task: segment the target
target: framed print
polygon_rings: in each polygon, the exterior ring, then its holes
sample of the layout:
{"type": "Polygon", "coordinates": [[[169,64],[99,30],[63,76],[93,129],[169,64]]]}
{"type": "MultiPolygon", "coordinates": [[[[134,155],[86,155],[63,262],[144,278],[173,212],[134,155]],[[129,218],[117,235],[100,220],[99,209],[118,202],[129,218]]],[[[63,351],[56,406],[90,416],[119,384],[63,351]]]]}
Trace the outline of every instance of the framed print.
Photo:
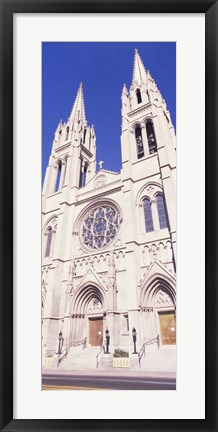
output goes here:
{"type": "MultiPolygon", "coordinates": [[[[132,42],[43,42],[42,48],[43,116],[43,136],[42,155],[45,171],[42,201],[42,369],[42,389],[53,389],[52,381],[76,371],[71,387],[84,377],[82,373],[95,373],[92,379],[100,384],[100,376],[110,371],[116,376],[116,389],[138,389],[149,369],[156,381],[155,389],[176,388],[176,253],[175,192],[176,146],[174,123],[170,116],[175,116],[176,42],[148,43],[132,42]],[[70,116],[66,122],[61,120],[57,126],[52,146],[47,144],[50,139],[45,137],[49,119],[54,117],[50,95],[60,91],[56,96],[60,110],[62,94],[66,99],[67,76],[72,82],[72,70],[75,83],[81,80],[73,104],[69,93],[70,116]],[[116,105],[116,92],[112,93],[125,70],[132,68],[133,60],[133,76],[130,91],[124,83],[122,93],[122,125],[121,150],[117,145],[117,136],[120,132],[120,124],[116,125],[118,115],[112,116],[112,107],[116,105]],[[167,108],[155,81],[144,65],[142,57],[154,59],[153,69],[161,72],[161,77],[169,78],[171,91],[167,108]],[[168,153],[171,161],[169,178],[157,172],[157,167],[168,153]],[[99,119],[99,124],[89,125],[88,114],[89,106],[99,119]],[[69,67],[62,72],[62,64],[57,65],[56,58],[68,57],[69,67]],[[92,91],[93,103],[86,102],[86,88],[89,84],[92,91]],[[134,380],[139,380],[138,385],[124,382],[123,370],[127,380],[134,372],[134,380]],[[109,135],[105,135],[104,120],[114,125],[109,135]],[[154,68],[158,53],[162,56],[163,62],[154,68]],[[158,99],[164,108],[165,116],[158,112],[158,99]],[[134,191],[125,187],[130,180],[134,185],[134,191]],[[139,243],[133,251],[132,246],[137,237],[139,243]],[[130,166],[134,172],[130,175],[126,172],[130,166]],[[132,226],[132,233],[126,229],[128,224],[132,226]],[[133,277],[133,281],[126,286],[126,281],[133,277]],[[135,215],[128,219],[125,213],[135,215]],[[170,189],[164,190],[170,181],[170,189]],[[75,187],[75,194],[69,197],[75,187]],[[51,74],[55,80],[51,84],[51,74]],[[66,199],[69,205],[62,204],[66,199]],[[60,81],[64,83],[62,90],[60,81]]],[[[104,383],[104,388],[108,388],[108,383],[104,383]]]]}
{"type": "Polygon", "coordinates": [[[1,5],[2,42],[1,47],[2,94],[1,137],[1,367],[1,430],[164,430],[216,430],[216,300],[216,225],[216,151],[217,1],[191,2],[104,2],[44,1],[12,2],[2,0],[1,5]]]}

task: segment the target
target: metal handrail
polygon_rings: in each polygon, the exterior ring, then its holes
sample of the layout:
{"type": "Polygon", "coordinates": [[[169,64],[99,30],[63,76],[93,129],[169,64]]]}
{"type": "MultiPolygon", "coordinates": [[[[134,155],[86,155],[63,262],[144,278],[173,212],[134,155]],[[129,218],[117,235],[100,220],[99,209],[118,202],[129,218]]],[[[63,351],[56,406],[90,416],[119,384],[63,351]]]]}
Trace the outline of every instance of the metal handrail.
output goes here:
{"type": "Polygon", "coordinates": [[[102,345],[100,350],[98,354],[96,356],[96,368],[98,368],[99,362],[100,362],[99,357],[103,350],[105,353],[105,349],[104,345],[102,345]]]}
{"type": "Polygon", "coordinates": [[[71,348],[72,347],[76,347],[82,345],[83,345],[83,351],[86,347],[87,342],[87,338],[86,336],[83,340],[79,341],[72,341],[63,351],[58,357],[58,368],[59,366],[59,365],[64,358],[67,357],[68,353],[71,348]]]}
{"type": "Polygon", "coordinates": [[[151,339],[145,342],[144,343],[141,348],[138,354],[139,366],[140,368],[141,366],[141,360],[144,353],[144,357],[146,355],[145,352],[145,347],[152,344],[157,343],[158,349],[160,348],[160,342],[159,333],[156,338],[151,339]]]}

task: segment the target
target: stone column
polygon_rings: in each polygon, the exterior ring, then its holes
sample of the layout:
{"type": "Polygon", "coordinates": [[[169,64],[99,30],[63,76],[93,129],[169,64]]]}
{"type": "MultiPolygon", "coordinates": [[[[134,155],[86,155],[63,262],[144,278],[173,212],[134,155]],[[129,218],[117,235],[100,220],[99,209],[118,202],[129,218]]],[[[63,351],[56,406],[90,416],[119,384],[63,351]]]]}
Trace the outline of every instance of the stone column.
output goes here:
{"type": "Polygon", "coordinates": [[[66,160],[66,170],[65,181],[65,185],[67,185],[71,182],[71,178],[70,174],[71,170],[71,163],[72,157],[70,156],[68,156],[66,160]]]}
{"type": "Polygon", "coordinates": [[[53,166],[51,165],[49,165],[46,170],[45,178],[44,180],[43,191],[43,195],[45,194],[49,194],[50,192],[50,186],[53,169],[53,166]]]}
{"type": "Polygon", "coordinates": [[[55,192],[56,183],[57,179],[57,176],[58,166],[56,165],[51,166],[53,167],[50,179],[51,181],[50,180],[49,190],[49,194],[51,194],[55,192]]]}
{"type": "Polygon", "coordinates": [[[65,316],[64,319],[63,327],[64,343],[64,347],[69,346],[70,340],[70,321],[71,317],[69,316],[65,316]]]}
{"type": "Polygon", "coordinates": [[[71,342],[73,341],[74,343],[76,336],[76,319],[75,315],[72,316],[71,327],[71,342]]]}

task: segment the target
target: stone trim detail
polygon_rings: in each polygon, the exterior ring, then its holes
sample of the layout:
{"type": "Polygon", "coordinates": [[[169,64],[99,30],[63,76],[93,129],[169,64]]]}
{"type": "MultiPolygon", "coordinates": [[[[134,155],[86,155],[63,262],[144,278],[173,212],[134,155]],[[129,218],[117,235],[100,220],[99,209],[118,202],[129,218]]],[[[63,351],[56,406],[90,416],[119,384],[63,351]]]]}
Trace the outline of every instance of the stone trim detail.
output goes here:
{"type": "MultiPolygon", "coordinates": [[[[94,192],[94,197],[92,194],[91,196],[80,200],[78,198],[80,197],[77,197],[77,202],[76,200],[75,205],[78,205],[85,202],[88,202],[94,198],[99,198],[104,197],[108,195],[114,194],[116,192],[120,191],[123,186],[120,186],[120,187],[108,190],[109,191],[102,192],[98,194],[96,194],[96,191],[97,190],[88,192],[85,194],[82,195],[87,195],[94,192]]],[[[108,185],[101,187],[104,188],[108,186],[108,185]]],[[[81,194],[80,196],[82,196],[81,194]]]]}

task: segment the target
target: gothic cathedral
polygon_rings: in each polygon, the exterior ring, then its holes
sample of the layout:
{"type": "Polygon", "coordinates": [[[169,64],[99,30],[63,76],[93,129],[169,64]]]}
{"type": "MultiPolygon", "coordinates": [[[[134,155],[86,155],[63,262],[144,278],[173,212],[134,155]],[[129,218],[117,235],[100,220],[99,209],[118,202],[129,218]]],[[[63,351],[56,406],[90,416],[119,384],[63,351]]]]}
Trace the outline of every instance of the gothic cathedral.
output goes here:
{"type": "Polygon", "coordinates": [[[138,350],[148,341],[158,337],[160,349],[170,345],[173,350],[176,344],[176,329],[175,325],[176,305],[176,139],[169,111],[150,72],[146,70],[137,50],[135,49],[132,84],[129,91],[124,83],[122,94],[122,132],[121,136],[122,166],[120,173],[103,169],[103,161],[96,170],[96,139],[94,127],[88,125],[86,118],[82,83],[79,88],[71,113],[66,123],[59,123],[55,133],[44,182],[42,202],[42,353],[44,357],[54,357],[63,353],[62,364],[71,358],[73,368],[73,356],[80,352],[81,360],[86,350],[93,353],[93,357],[105,345],[106,335],[110,335],[110,353],[119,348],[132,354],[133,346],[133,332],[135,330],[138,350]]]}

